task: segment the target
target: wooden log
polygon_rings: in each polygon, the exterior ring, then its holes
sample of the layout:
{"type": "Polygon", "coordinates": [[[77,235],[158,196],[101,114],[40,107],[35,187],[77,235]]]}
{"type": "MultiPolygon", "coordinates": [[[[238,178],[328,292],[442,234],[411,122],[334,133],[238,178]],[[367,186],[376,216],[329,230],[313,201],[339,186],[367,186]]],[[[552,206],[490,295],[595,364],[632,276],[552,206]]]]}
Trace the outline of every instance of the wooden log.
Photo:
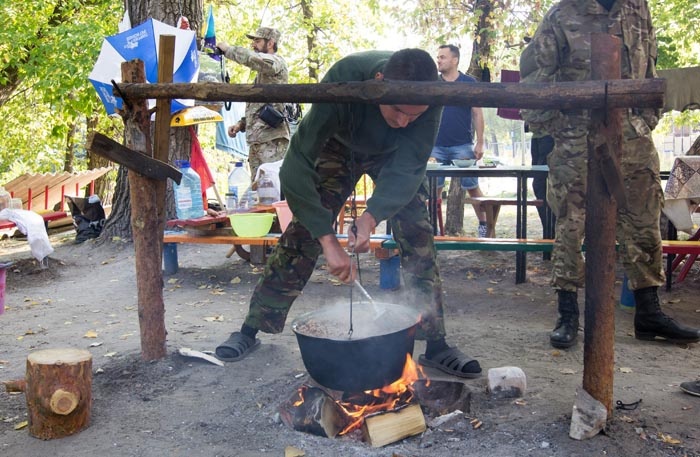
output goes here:
{"type": "Polygon", "coordinates": [[[26,391],[26,379],[18,379],[16,380],[3,381],[7,393],[20,393],[26,391]]]}
{"type": "MultiPolygon", "coordinates": [[[[165,315],[162,285],[162,229],[164,222],[159,219],[159,205],[156,200],[160,194],[157,185],[157,181],[133,171],[128,173],[131,208],[131,221],[134,243],[138,309],[142,359],[147,360],[156,360],[166,356],[166,340],[165,315]]],[[[126,146],[147,156],[152,156],[151,128],[150,115],[146,100],[124,104],[127,108],[124,114],[126,146]]],[[[143,62],[139,60],[122,63],[122,81],[145,81],[145,70],[143,62]]]]}
{"type": "Polygon", "coordinates": [[[411,436],[422,433],[427,429],[425,419],[419,404],[412,404],[397,411],[392,411],[380,413],[366,417],[362,426],[363,439],[373,447],[381,447],[411,436]]]}
{"type": "Polygon", "coordinates": [[[286,402],[281,405],[279,409],[281,420],[288,426],[295,430],[332,438],[338,435],[349,423],[346,415],[331,396],[319,388],[304,385],[286,402]]]}
{"type": "Polygon", "coordinates": [[[29,416],[29,433],[33,436],[45,440],[64,437],[74,434],[87,427],[90,422],[92,399],[91,387],[92,381],[92,356],[88,350],[68,349],[51,349],[34,352],[28,356],[26,370],[26,398],[29,416]]]}
{"type": "Polygon", "coordinates": [[[168,177],[178,184],[180,184],[182,173],[177,169],[166,163],[148,156],[139,152],[128,148],[106,136],[97,132],[91,132],[88,136],[86,145],[86,149],[92,152],[108,159],[144,176],[160,181],[165,181],[168,177]]]}
{"type": "MultiPolygon", "coordinates": [[[[615,301],[613,292],[615,275],[615,234],[617,218],[617,203],[613,193],[622,192],[623,182],[613,182],[622,179],[619,173],[603,173],[603,167],[619,169],[622,139],[621,110],[612,109],[607,111],[597,110],[592,113],[592,127],[589,142],[585,232],[586,245],[586,266],[584,356],[583,389],[607,408],[608,418],[612,418],[613,405],[614,351],[614,313],[615,301]]],[[[605,34],[592,34],[591,71],[594,79],[612,79],[620,77],[621,42],[619,38],[605,34]]]]}
{"type": "Polygon", "coordinates": [[[527,84],[501,83],[468,83],[389,81],[373,81],[308,84],[222,84],[218,83],[128,84],[124,83],[117,85],[127,98],[140,99],[180,98],[213,101],[344,103],[353,102],[380,104],[408,104],[463,105],[486,107],[503,107],[541,109],[583,109],[633,107],[662,108],[666,84],[666,79],[646,79],[641,80],[587,81],[527,84]]]}

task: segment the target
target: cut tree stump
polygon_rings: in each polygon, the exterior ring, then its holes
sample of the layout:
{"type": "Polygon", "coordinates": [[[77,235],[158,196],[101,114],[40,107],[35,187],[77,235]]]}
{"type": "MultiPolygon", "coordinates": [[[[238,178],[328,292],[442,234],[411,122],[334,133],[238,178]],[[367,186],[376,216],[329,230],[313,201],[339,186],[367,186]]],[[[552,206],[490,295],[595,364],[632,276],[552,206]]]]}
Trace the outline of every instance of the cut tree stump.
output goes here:
{"type": "Polygon", "coordinates": [[[92,357],[89,351],[85,350],[67,348],[65,349],[51,349],[34,352],[27,357],[26,382],[25,394],[29,413],[29,433],[34,437],[46,440],[63,437],[77,433],[89,425],[92,401],[91,391],[92,373],[92,357]]]}
{"type": "Polygon", "coordinates": [[[416,404],[412,404],[399,410],[380,413],[366,417],[363,424],[362,429],[364,440],[373,447],[381,447],[411,436],[423,433],[426,429],[426,422],[422,411],[420,405],[416,404]]]}

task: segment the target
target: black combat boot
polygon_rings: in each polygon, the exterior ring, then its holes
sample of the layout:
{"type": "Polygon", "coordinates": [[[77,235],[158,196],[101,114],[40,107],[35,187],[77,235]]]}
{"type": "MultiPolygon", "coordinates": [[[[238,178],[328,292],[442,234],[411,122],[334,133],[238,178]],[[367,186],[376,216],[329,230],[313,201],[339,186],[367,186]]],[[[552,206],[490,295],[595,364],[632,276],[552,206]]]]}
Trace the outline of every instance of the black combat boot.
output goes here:
{"type": "Polygon", "coordinates": [[[661,311],[658,296],[657,287],[649,287],[633,291],[636,304],[636,310],[634,319],[635,329],[635,338],[642,340],[654,340],[658,337],[673,343],[691,343],[700,341],[700,330],[679,324],[661,311]]]}
{"type": "Polygon", "coordinates": [[[558,304],[559,318],[554,329],[550,335],[550,342],[553,347],[558,348],[568,348],[574,345],[577,339],[579,322],[579,312],[577,300],[577,292],[558,290],[558,304]]]}

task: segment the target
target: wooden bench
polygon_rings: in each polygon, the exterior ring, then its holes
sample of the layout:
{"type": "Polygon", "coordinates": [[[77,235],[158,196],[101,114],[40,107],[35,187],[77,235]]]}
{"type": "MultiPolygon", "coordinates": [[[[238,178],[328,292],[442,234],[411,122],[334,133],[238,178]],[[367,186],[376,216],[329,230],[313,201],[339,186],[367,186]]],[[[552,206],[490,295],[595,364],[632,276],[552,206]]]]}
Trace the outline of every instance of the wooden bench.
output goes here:
{"type": "MultiPolygon", "coordinates": [[[[485,211],[487,228],[487,238],[496,238],[495,229],[501,206],[505,205],[516,206],[519,202],[514,198],[507,198],[489,197],[485,196],[483,197],[469,197],[465,199],[465,202],[473,205],[480,205],[481,210],[485,211]]],[[[527,205],[530,206],[540,207],[544,205],[544,201],[540,199],[535,199],[531,200],[527,200],[527,205]]]]}
{"type": "MultiPolygon", "coordinates": [[[[515,239],[493,238],[481,238],[446,236],[435,236],[435,246],[437,251],[458,250],[483,251],[541,252],[552,252],[554,240],[550,239],[515,239]]],[[[700,240],[690,240],[681,241],[673,240],[662,240],[662,252],[668,256],[683,255],[700,255],[700,240]]],[[[673,271],[668,261],[666,272],[666,289],[670,291],[673,271]]],[[[396,249],[398,244],[393,240],[388,240],[381,246],[386,249],[396,249]]],[[[388,275],[397,273],[384,272],[388,275]]],[[[379,266],[391,265],[387,263],[379,266]]],[[[581,249],[585,251],[585,245],[581,249]]]]}
{"type": "MultiPolygon", "coordinates": [[[[249,253],[244,250],[243,246],[260,246],[264,248],[275,245],[279,240],[281,234],[277,233],[272,233],[262,237],[240,237],[230,234],[202,235],[185,231],[165,231],[163,238],[164,247],[163,254],[164,273],[168,275],[174,274],[179,270],[177,250],[177,244],[183,243],[206,244],[216,244],[231,245],[235,247],[235,251],[244,259],[249,260],[249,253]]],[[[370,249],[380,249],[383,243],[391,238],[391,235],[372,235],[370,242],[370,249]]],[[[347,235],[338,234],[337,236],[342,246],[347,246],[347,235]]],[[[234,251],[229,251],[228,258],[234,251]]]]}

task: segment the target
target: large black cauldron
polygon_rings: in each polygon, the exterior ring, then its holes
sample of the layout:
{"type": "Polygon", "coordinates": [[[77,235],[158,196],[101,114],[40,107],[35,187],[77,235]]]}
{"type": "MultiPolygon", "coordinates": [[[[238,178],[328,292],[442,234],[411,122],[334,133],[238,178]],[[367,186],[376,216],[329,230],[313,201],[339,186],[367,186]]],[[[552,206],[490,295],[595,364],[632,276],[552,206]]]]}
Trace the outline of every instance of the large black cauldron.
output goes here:
{"type": "Polygon", "coordinates": [[[317,382],[326,388],[347,392],[359,392],[383,387],[397,380],[401,375],[408,355],[413,354],[415,333],[419,314],[411,309],[401,305],[381,303],[372,304],[361,303],[353,305],[353,334],[348,337],[349,321],[349,304],[321,309],[307,313],[294,320],[292,328],[296,335],[304,364],[311,377],[317,382]]]}

